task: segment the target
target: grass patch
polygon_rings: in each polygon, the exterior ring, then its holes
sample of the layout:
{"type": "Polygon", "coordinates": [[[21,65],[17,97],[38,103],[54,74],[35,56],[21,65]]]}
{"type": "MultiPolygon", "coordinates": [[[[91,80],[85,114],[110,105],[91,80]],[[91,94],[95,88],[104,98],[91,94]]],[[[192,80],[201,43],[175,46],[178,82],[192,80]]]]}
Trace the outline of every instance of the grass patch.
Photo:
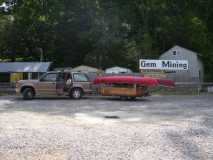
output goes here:
{"type": "Polygon", "coordinates": [[[0,93],[0,96],[4,96],[8,94],[2,93],[0,93]]]}
{"type": "Polygon", "coordinates": [[[0,96],[4,96],[13,95],[13,93],[0,92],[0,96]]]}
{"type": "Polygon", "coordinates": [[[171,89],[169,88],[159,88],[159,89],[151,91],[151,94],[154,95],[198,95],[200,94],[197,89],[189,88],[180,88],[182,89],[178,88],[171,89]]]}

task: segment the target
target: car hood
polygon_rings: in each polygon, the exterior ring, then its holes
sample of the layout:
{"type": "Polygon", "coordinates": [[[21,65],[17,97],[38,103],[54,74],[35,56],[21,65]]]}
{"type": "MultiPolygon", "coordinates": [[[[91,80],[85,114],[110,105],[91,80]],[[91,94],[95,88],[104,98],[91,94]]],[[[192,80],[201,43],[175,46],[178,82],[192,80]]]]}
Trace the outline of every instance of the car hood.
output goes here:
{"type": "Polygon", "coordinates": [[[21,80],[17,82],[21,84],[28,83],[38,83],[39,80],[21,80]]]}

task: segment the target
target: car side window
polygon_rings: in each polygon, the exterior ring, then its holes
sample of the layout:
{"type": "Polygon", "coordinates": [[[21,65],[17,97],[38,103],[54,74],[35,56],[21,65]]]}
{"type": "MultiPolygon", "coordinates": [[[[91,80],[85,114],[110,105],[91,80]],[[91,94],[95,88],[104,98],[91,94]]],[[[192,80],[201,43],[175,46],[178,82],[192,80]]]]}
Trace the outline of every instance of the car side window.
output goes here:
{"type": "Polygon", "coordinates": [[[88,82],[89,81],[86,75],[84,74],[77,74],[77,73],[73,75],[74,81],[79,82],[88,82]]]}
{"type": "Polygon", "coordinates": [[[65,78],[64,73],[59,73],[56,79],[57,82],[63,82],[64,80],[64,76],[65,78]]]}
{"type": "Polygon", "coordinates": [[[43,76],[41,79],[42,82],[56,82],[57,74],[55,73],[50,73],[48,74],[43,76]]]}

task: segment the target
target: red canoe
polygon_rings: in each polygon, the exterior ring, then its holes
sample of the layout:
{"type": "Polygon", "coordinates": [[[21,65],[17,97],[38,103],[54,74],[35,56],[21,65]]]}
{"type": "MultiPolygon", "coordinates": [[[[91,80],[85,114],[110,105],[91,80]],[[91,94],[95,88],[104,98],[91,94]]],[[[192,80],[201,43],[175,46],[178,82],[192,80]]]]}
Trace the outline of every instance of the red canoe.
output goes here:
{"type": "Polygon", "coordinates": [[[101,77],[97,77],[94,81],[94,84],[138,84],[150,87],[156,87],[162,85],[168,87],[173,87],[175,86],[173,81],[169,80],[158,79],[150,77],[132,76],[99,76],[101,77]]]}
{"type": "Polygon", "coordinates": [[[168,87],[175,87],[175,85],[174,81],[165,79],[157,79],[157,80],[159,84],[160,85],[168,87]]]}

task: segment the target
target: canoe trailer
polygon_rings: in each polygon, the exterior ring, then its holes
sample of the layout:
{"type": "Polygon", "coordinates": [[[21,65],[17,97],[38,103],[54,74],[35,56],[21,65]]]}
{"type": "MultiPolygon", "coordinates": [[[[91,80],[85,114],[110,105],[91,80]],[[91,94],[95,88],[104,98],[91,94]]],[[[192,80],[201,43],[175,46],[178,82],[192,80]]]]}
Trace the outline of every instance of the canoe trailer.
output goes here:
{"type": "Polygon", "coordinates": [[[100,85],[99,92],[102,96],[118,96],[122,99],[131,99],[133,100],[137,98],[138,97],[144,97],[149,95],[149,88],[151,88],[161,86],[169,87],[171,88],[175,86],[173,81],[170,80],[158,79],[150,77],[134,76],[99,76],[101,77],[97,77],[94,81],[94,84],[100,85]]]}

